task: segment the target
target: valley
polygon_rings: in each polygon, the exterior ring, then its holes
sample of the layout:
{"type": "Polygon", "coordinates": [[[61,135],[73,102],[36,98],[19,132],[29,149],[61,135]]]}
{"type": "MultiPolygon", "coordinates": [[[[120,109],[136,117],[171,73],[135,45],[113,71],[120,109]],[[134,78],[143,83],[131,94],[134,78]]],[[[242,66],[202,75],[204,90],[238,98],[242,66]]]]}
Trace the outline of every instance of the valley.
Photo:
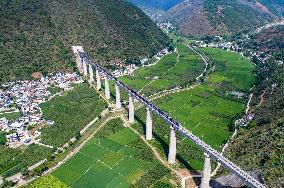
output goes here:
{"type": "MultiPolygon", "coordinates": [[[[164,85],[163,88],[155,87],[155,82],[169,75],[176,75],[176,80],[181,80],[184,74],[188,74],[186,67],[193,67],[198,71],[189,78],[192,78],[173,86],[180,89],[173,93],[154,98],[153,102],[167,112],[181,123],[189,130],[209,144],[214,148],[221,151],[223,146],[230,138],[234,129],[234,122],[244,114],[246,98],[240,99],[236,96],[223,92],[228,88],[233,91],[237,91],[248,92],[254,81],[252,72],[254,67],[250,62],[236,54],[216,49],[205,48],[200,50],[212,59],[213,64],[209,65],[211,71],[207,70],[205,75],[201,78],[202,82],[195,79],[205,70],[205,63],[199,55],[191,49],[182,44],[175,44],[176,50],[160,59],[158,63],[149,67],[143,67],[135,71],[132,76],[121,77],[120,80],[127,82],[130,85],[136,83],[134,80],[143,80],[150,75],[160,77],[152,82],[147,81],[138,85],[132,85],[136,90],[150,97],[158,93],[172,89],[171,85],[174,81],[164,85]],[[243,71],[236,71],[238,62],[244,67],[243,71]],[[247,76],[247,79],[238,79],[238,75],[247,76]],[[149,86],[151,90],[143,90],[149,86]]],[[[123,126],[130,126],[127,122],[125,115],[122,114],[121,121],[111,120],[96,132],[73,157],[46,177],[52,179],[54,178],[68,186],[75,187],[83,186],[88,188],[93,182],[104,187],[111,186],[111,181],[100,179],[91,180],[94,176],[98,177],[105,173],[114,181],[120,181],[122,187],[130,185],[141,187],[143,185],[147,187],[151,185],[158,187],[164,185],[175,186],[167,180],[180,177],[180,171],[185,168],[191,173],[198,173],[202,169],[203,157],[203,153],[195,146],[178,135],[178,141],[179,145],[177,155],[177,162],[171,170],[164,170],[163,164],[153,155],[151,150],[148,151],[137,142],[141,142],[140,137],[134,136],[135,132],[128,128],[124,128],[121,130],[115,130],[123,126]],[[139,160],[142,156],[142,161],[138,162],[133,166],[122,165],[123,163],[132,164],[131,156],[136,156],[139,160]],[[148,165],[141,163],[144,160],[149,160],[155,164],[153,169],[144,169],[148,165]],[[138,146],[143,148],[143,153],[136,154],[134,149],[138,146]],[[123,141],[125,137],[118,132],[127,132],[127,139],[123,141]],[[85,163],[85,166],[77,167],[80,163],[85,163]],[[140,171],[131,171],[132,167],[140,171]],[[73,174],[66,175],[68,171],[73,174]],[[110,154],[113,157],[105,157],[110,154]],[[133,134],[133,139],[129,136],[133,134]],[[94,150],[94,146],[99,148],[94,150]],[[141,166],[136,168],[136,164],[141,166]],[[125,150],[129,152],[124,153],[125,150]]],[[[161,158],[165,162],[167,157],[168,133],[168,129],[163,125],[164,121],[153,115],[153,129],[154,139],[149,143],[161,158]]],[[[135,118],[137,122],[132,127],[139,135],[144,136],[145,124],[143,120],[146,112],[138,104],[135,118]]],[[[122,99],[127,100],[126,95],[122,95],[122,99]]],[[[212,165],[216,168],[216,163],[212,165]]]]}
{"type": "Polygon", "coordinates": [[[283,2],[278,0],[234,0],[230,1],[218,0],[144,0],[72,0],[68,3],[61,0],[34,1],[4,0],[0,5],[1,24],[0,51],[0,188],[20,187],[35,188],[56,187],[69,188],[118,187],[187,188],[198,187],[205,188],[236,187],[279,188],[284,186],[283,149],[284,102],[283,98],[284,67],[283,2]]]}

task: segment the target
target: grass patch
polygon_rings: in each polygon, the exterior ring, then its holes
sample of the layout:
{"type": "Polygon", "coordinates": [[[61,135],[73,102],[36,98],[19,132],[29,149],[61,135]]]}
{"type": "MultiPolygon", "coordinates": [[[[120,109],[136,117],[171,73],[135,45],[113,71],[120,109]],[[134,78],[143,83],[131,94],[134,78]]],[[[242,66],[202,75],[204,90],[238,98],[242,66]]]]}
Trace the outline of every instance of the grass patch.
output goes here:
{"type": "Polygon", "coordinates": [[[0,114],[0,119],[4,117],[9,121],[10,121],[14,122],[17,118],[21,117],[21,113],[19,112],[16,112],[12,113],[6,113],[0,114]]]}
{"type": "Polygon", "coordinates": [[[226,86],[228,90],[235,90],[239,91],[248,92],[254,83],[256,79],[253,73],[254,68],[255,70],[255,65],[245,58],[236,53],[230,52],[225,51],[221,49],[205,48],[199,49],[211,58],[214,63],[215,67],[215,73],[210,76],[209,81],[214,83],[218,82],[221,85],[226,86]]]}
{"type": "Polygon", "coordinates": [[[68,188],[68,186],[60,181],[59,179],[51,175],[47,175],[49,176],[44,176],[38,179],[28,186],[28,188],[42,188],[44,187],[49,188],[53,187],[60,188],[68,188]]]}
{"type": "Polygon", "coordinates": [[[62,91],[64,90],[60,88],[55,86],[51,86],[53,87],[49,87],[48,90],[51,94],[52,95],[53,95],[62,91]]]}

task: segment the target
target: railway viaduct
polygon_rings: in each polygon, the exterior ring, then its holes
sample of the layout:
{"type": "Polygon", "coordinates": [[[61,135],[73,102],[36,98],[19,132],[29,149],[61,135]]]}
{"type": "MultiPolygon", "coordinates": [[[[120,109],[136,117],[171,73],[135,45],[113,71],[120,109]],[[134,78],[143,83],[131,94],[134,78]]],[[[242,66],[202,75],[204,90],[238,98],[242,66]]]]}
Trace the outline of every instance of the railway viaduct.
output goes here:
{"type": "Polygon", "coordinates": [[[120,109],[122,108],[120,92],[121,88],[129,94],[128,113],[129,123],[134,123],[135,120],[134,115],[135,111],[134,106],[134,99],[141,102],[145,106],[147,110],[146,119],[146,140],[150,140],[153,139],[152,128],[153,124],[152,119],[152,113],[155,113],[167,123],[169,127],[169,132],[170,136],[168,158],[168,163],[173,165],[176,161],[176,150],[177,146],[176,137],[176,133],[178,132],[198,146],[204,153],[204,157],[205,157],[203,170],[200,188],[209,188],[209,184],[211,171],[211,160],[215,160],[222,165],[231,172],[244,181],[247,186],[255,188],[266,188],[267,186],[263,185],[256,179],[236,165],[203,141],[186,129],[166,113],[161,110],[152,103],[142,96],[135,91],[130,88],[120,81],[103,67],[97,63],[91,60],[84,51],[82,47],[72,47],[76,57],[77,66],[81,74],[82,74],[87,78],[89,78],[89,82],[96,82],[96,89],[99,90],[102,88],[102,79],[104,79],[105,98],[110,100],[110,91],[109,80],[114,81],[115,85],[115,108],[120,109]],[[93,70],[95,68],[95,76],[93,70]]]}

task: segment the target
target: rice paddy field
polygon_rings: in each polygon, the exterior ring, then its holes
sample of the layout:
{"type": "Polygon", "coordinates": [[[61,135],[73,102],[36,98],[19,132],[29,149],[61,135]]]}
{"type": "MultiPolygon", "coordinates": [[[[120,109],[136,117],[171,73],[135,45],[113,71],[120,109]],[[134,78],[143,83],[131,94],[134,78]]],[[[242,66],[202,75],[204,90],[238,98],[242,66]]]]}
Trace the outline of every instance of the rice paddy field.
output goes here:
{"type": "Polygon", "coordinates": [[[121,120],[115,119],[117,120],[112,120],[102,129],[73,157],[53,173],[50,175],[69,187],[81,188],[82,187],[127,187],[131,186],[146,187],[157,184],[168,184],[161,179],[168,175],[169,171],[160,164],[154,157],[149,147],[130,129],[124,127],[121,120]]]}

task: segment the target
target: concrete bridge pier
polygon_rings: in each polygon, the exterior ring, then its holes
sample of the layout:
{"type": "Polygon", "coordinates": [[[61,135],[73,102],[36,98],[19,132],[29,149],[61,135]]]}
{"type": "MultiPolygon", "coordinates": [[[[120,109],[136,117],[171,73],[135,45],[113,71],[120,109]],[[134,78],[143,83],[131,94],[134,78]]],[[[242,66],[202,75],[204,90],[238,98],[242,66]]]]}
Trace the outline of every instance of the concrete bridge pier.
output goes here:
{"type": "Polygon", "coordinates": [[[97,90],[100,90],[101,88],[101,79],[98,69],[96,69],[96,76],[97,86],[97,90]]]}
{"type": "Polygon", "coordinates": [[[153,136],[152,135],[152,117],[150,109],[147,107],[147,111],[146,124],[146,140],[151,140],[153,136]]]}
{"type": "Polygon", "coordinates": [[[203,172],[201,181],[200,188],[209,188],[210,177],[211,171],[211,162],[210,155],[206,153],[204,153],[205,157],[203,172]]]}
{"type": "Polygon", "coordinates": [[[84,74],[84,58],[83,58],[78,55],[78,59],[76,59],[77,62],[77,66],[80,74],[84,74]]]}
{"type": "Polygon", "coordinates": [[[133,124],[135,122],[134,111],[134,105],[133,98],[130,94],[129,96],[129,123],[133,124]]]}
{"type": "Polygon", "coordinates": [[[90,78],[89,82],[92,83],[94,82],[94,76],[93,69],[91,64],[89,64],[89,74],[90,78]]]}
{"type": "Polygon", "coordinates": [[[169,151],[168,156],[168,163],[171,164],[175,164],[176,160],[176,136],[175,129],[172,127],[171,126],[170,135],[169,151]]]}
{"type": "Polygon", "coordinates": [[[86,78],[88,75],[88,71],[87,64],[86,60],[87,61],[85,57],[83,60],[83,70],[84,72],[83,73],[86,78]]]}
{"type": "Polygon", "coordinates": [[[80,56],[80,63],[77,63],[77,68],[78,66],[79,72],[80,74],[84,74],[84,58],[81,58],[80,56]]]}
{"type": "Polygon", "coordinates": [[[120,89],[118,85],[116,84],[115,83],[116,97],[116,109],[121,109],[122,106],[121,105],[120,89]]]}
{"type": "Polygon", "coordinates": [[[105,95],[106,99],[110,99],[110,91],[108,79],[109,78],[105,77],[105,95]]]}

